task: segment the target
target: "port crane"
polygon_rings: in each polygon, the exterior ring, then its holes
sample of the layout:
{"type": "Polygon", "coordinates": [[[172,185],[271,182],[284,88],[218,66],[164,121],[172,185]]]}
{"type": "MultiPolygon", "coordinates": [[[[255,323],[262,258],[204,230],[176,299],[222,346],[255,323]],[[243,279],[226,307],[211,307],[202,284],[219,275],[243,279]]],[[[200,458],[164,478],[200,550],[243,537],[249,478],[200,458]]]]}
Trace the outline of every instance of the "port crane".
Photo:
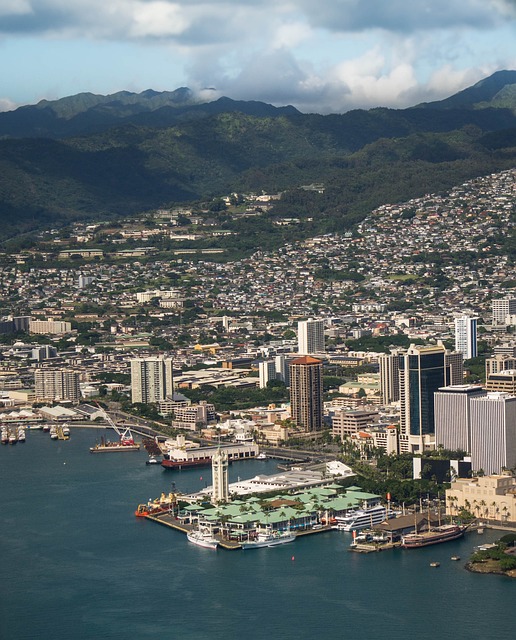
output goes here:
{"type": "Polygon", "coordinates": [[[122,430],[115,423],[106,411],[97,403],[95,403],[99,409],[102,413],[104,418],[110,426],[117,434],[119,436],[120,444],[124,446],[134,445],[135,443],[133,436],[129,427],[122,430]]]}

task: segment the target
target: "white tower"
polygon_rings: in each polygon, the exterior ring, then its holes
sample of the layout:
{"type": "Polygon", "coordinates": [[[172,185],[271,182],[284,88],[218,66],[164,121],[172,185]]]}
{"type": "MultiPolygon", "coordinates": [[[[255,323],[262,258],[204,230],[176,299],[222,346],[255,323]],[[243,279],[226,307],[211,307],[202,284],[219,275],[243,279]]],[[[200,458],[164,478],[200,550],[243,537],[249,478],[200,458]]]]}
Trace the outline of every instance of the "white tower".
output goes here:
{"type": "Polygon", "coordinates": [[[227,453],[219,448],[212,457],[212,478],[213,484],[212,503],[216,504],[229,501],[228,463],[228,458],[227,453]]]}
{"type": "Polygon", "coordinates": [[[298,353],[304,355],[320,354],[324,352],[325,348],[324,341],[324,321],[320,320],[308,319],[308,320],[298,322],[298,353]]]}
{"type": "Polygon", "coordinates": [[[461,353],[466,360],[477,356],[477,318],[467,316],[463,316],[455,319],[455,350],[461,353]]]}

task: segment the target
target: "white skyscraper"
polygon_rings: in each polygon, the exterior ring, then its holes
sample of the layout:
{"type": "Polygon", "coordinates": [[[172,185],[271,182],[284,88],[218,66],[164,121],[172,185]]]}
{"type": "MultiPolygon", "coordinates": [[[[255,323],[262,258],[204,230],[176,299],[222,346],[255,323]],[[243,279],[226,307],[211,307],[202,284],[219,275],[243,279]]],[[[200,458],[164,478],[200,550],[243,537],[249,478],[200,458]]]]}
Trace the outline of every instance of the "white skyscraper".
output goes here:
{"type": "Polygon", "coordinates": [[[308,320],[298,322],[298,353],[304,355],[311,355],[324,353],[324,321],[320,320],[308,319],[308,320]]]}
{"type": "Polygon", "coordinates": [[[503,392],[492,392],[483,397],[471,399],[471,454],[473,471],[483,470],[487,475],[502,473],[503,468],[512,468],[516,466],[516,397],[503,392]]]}
{"type": "Polygon", "coordinates": [[[467,316],[463,316],[455,319],[455,350],[463,354],[464,358],[467,359],[477,357],[477,318],[467,316]]]}
{"type": "Polygon", "coordinates": [[[173,360],[161,358],[147,358],[145,359],[137,359],[131,360],[131,379],[132,403],[151,403],[158,402],[173,395],[173,360]]]}
{"type": "Polygon", "coordinates": [[[445,449],[454,450],[461,450],[467,453],[471,453],[471,401],[475,398],[486,396],[486,391],[480,386],[462,384],[444,387],[440,388],[434,395],[435,429],[435,443],[437,447],[441,446],[445,449]]]}

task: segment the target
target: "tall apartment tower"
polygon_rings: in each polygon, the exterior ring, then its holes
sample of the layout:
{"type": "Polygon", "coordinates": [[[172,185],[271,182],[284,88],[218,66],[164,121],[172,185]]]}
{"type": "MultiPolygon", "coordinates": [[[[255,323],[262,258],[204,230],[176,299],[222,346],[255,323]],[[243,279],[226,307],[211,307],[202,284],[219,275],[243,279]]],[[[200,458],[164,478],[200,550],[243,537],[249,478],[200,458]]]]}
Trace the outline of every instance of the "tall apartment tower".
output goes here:
{"type": "Polygon", "coordinates": [[[216,504],[229,501],[228,461],[228,457],[227,453],[219,448],[212,457],[212,479],[213,483],[212,498],[212,503],[216,504]]]}
{"type": "Polygon", "coordinates": [[[275,356],[276,378],[284,383],[286,387],[290,386],[289,365],[290,361],[285,355],[282,354],[275,356]]]}
{"type": "Polygon", "coordinates": [[[443,346],[421,346],[411,345],[406,354],[402,357],[402,364],[400,368],[400,448],[402,452],[422,452],[426,449],[434,447],[435,442],[435,429],[434,396],[435,392],[445,385],[445,350],[443,346]]]}
{"type": "Polygon", "coordinates": [[[471,454],[473,471],[483,470],[486,475],[500,474],[504,468],[514,468],[516,464],[516,397],[503,393],[489,393],[484,397],[473,399],[471,403],[471,454]]]}
{"type": "Polygon", "coordinates": [[[60,401],[67,400],[75,403],[80,401],[81,396],[79,382],[80,376],[78,372],[66,370],[59,370],[41,369],[35,371],[35,395],[36,399],[53,401],[60,401]]]}
{"type": "Polygon", "coordinates": [[[290,391],[291,413],[292,420],[299,426],[310,432],[321,430],[323,425],[323,396],[322,361],[309,356],[305,356],[294,360],[290,363],[290,391]]]}
{"type": "Polygon", "coordinates": [[[259,388],[266,388],[269,381],[276,380],[283,382],[288,387],[290,383],[288,361],[284,355],[278,355],[272,360],[266,360],[259,363],[259,388]]]}
{"type": "Polygon", "coordinates": [[[266,360],[259,363],[259,388],[261,389],[266,388],[269,381],[277,379],[276,369],[276,365],[274,360],[266,360]]]}
{"type": "Polygon", "coordinates": [[[400,357],[404,352],[401,350],[397,350],[387,354],[383,354],[379,356],[380,388],[381,392],[382,404],[386,405],[395,402],[399,401],[400,397],[399,374],[400,364],[400,357]]]}
{"type": "Polygon", "coordinates": [[[298,354],[309,355],[324,353],[325,348],[324,341],[324,321],[320,320],[308,319],[308,320],[298,322],[298,354]]]}
{"type": "Polygon", "coordinates": [[[145,359],[137,359],[131,360],[131,381],[132,403],[152,403],[161,401],[173,396],[173,360],[161,358],[147,358],[145,359]]]}
{"type": "Polygon", "coordinates": [[[504,298],[492,301],[492,326],[501,326],[505,325],[507,316],[516,314],[516,298],[508,296],[504,298]]]}
{"type": "Polygon", "coordinates": [[[471,453],[471,400],[475,398],[484,397],[487,392],[480,386],[462,384],[444,387],[440,388],[434,395],[435,425],[435,444],[450,450],[460,450],[471,453]]]}
{"type": "Polygon", "coordinates": [[[477,357],[477,325],[478,319],[473,317],[463,316],[455,319],[455,350],[463,355],[464,359],[468,359],[477,357]]]}

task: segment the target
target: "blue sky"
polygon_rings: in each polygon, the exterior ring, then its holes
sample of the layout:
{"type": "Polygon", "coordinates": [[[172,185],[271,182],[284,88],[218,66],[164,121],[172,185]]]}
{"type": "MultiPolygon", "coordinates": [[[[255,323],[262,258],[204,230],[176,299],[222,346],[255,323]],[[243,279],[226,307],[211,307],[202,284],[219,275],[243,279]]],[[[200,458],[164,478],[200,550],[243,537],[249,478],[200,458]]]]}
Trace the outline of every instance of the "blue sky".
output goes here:
{"type": "Polygon", "coordinates": [[[516,0],[36,0],[0,0],[0,110],[84,92],[107,94],[122,90],[172,90],[183,85],[200,92],[206,87],[215,88],[209,95],[266,101],[277,105],[292,104],[302,111],[326,113],[379,106],[403,107],[448,96],[501,69],[516,69],[516,0]]]}

